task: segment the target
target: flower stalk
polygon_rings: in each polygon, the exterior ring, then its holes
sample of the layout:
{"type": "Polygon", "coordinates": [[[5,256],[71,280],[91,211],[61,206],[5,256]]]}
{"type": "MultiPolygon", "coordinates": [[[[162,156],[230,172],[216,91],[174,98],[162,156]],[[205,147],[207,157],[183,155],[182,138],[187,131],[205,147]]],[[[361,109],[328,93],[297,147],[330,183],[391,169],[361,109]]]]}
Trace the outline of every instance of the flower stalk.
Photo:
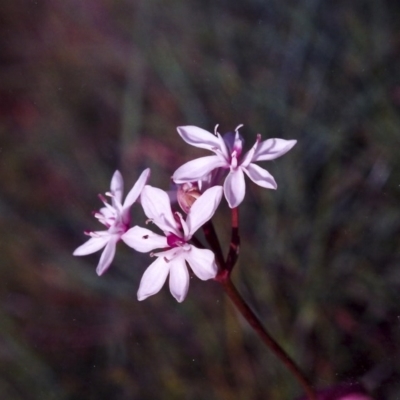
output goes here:
{"type": "Polygon", "coordinates": [[[239,231],[239,214],[238,207],[236,207],[231,209],[231,224],[232,222],[231,239],[228,255],[227,256],[226,265],[230,273],[233,268],[237,260],[239,253],[240,240],[239,231]]]}
{"type": "Polygon", "coordinates": [[[223,289],[236,308],[257,334],[263,342],[270,350],[285,366],[288,369],[307,395],[308,400],[317,400],[317,396],[311,384],[295,362],[275,340],[265,328],[235,287],[231,280],[230,275],[238,256],[240,240],[239,231],[239,218],[238,207],[232,209],[231,219],[232,223],[231,243],[230,244],[226,262],[217,254],[222,254],[220,243],[211,221],[202,227],[207,241],[216,255],[216,259],[218,266],[218,273],[214,280],[220,283],[223,289]]]}
{"type": "Polygon", "coordinates": [[[310,383],[294,361],[292,359],[285,351],[273,338],[263,326],[260,321],[244,300],[232,282],[229,276],[224,279],[219,281],[227,295],[240,313],[259,336],[263,342],[286,367],[296,379],[303,389],[309,400],[317,400],[316,394],[310,383]]]}

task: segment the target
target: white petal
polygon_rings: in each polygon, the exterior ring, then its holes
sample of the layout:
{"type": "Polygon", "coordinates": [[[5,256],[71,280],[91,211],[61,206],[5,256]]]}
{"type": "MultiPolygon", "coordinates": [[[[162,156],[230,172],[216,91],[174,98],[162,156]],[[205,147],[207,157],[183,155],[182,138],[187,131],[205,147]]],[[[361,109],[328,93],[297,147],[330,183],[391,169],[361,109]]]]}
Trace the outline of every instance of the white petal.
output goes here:
{"type": "Polygon", "coordinates": [[[160,189],[147,185],[142,191],[141,199],[141,203],[145,213],[147,217],[151,219],[162,230],[177,234],[180,237],[179,231],[177,229],[177,225],[171,210],[170,201],[168,194],[164,191],[160,189]]]}
{"type": "MultiPolygon", "coordinates": [[[[106,234],[98,237],[93,237],[91,238],[86,242],[77,248],[73,253],[74,256],[81,256],[91,254],[101,249],[106,245],[110,238],[110,236],[106,234]]],[[[108,233],[105,230],[104,233],[108,233]]]]}
{"type": "Polygon", "coordinates": [[[100,276],[108,269],[114,257],[116,249],[116,244],[118,240],[118,236],[117,235],[113,235],[110,239],[102,253],[98,265],[96,269],[97,274],[100,276]]]}
{"type": "Polygon", "coordinates": [[[269,139],[260,143],[256,150],[254,155],[251,161],[257,161],[272,160],[277,158],[283,155],[291,149],[298,142],[295,140],[288,140],[273,138],[274,139],[269,139]]]}
{"type": "Polygon", "coordinates": [[[201,128],[194,126],[181,126],[176,128],[179,134],[185,142],[195,147],[207,149],[214,152],[216,148],[220,148],[221,142],[218,137],[211,133],[201,128]]]}
{"type": "Polygon", "coordinates": [[[206,280],[211,279],[215,277],[217,273],[217,266],[215,262],[215,256],[213,252],[207,249],[199,249],[192,245],[190,250],[184,253],[186,259],[194,273],[198,278],[202,280],[206,280]]]}
{"type": "Polygon", "coordinates": [[[255,164],[251,163],[245,168],[243,168],[244,171],[251,180],[258,185],[265,188],[272,189],[276,189],[277,187],[276,181],[270,173],[264,169],[255,164]]]}
{"type": "Polygon", "coordinates": [[[135,226],[123,234],[121,238],[128,246],[140,252],[149,252],[155,249],[164,248],[168,247],[167,238],[163,236],[159,235],[155,233],[150,230],[137,226],[135,226]]]}
{"type": "MultiPolygon", "coordinates": [[[[195,201],[190,210],[187,217],[186,221],[189,229],[189,233],[190,237],[206,222],[212,218],[216,210],[220,203],[222,196],[223,191],[222,186],[215,186],[208,189],[195,201]]],[[[189,240],[189,237],[185,238],[189,240]]]]}
{"type": "Polygon", "coordinates": [[[139,301],[141,301],[152,295],[158,293],[164,284],[168,275],[170,267],[168,261],[167,263],[163,257],[158,257],[146,270],[143,275],[140,284],[137,295],[139,301]]]}
{"type": "Polygon", "coordinates": [[[220,167],[224,167],[229,168],[229,163],[221,156],[216,155],[214,156],[208,156],[199,158],[188,162],[183,165],[177,169],[174,173],[172,177],[173,181],[177,183],[182,183],[195,181],[199,180],[209,173],[213,170],[220,167]]]}
{"type": "Polygon", "coordinates": [[[150,174],[150,169],[148,168],[143,171],[138,179],[132,188],[127,195],[123,205],[124,209],[128,207],[128,208],[137,200],[141,193],[149,178],[150,174]]]}
{"type": "Polygon", "coordinates": [[[245,186],[244,175],[241,168],[239,168],[235,171],[231,171],[226,178],[224,184],[224,194],[230,208],[234,208],[238,206],[242,202],[245,195],[245,186]]]}
{"type": "Polygon", "coordinates": [[[189,286],[189,275],[187,267],[183,256],[178,256],[171,261],[169,283],[170,291],[173,296],[178,302],[182,302],[185,298],[187,294],[189,286]]]}
{"type": "Polygon", "coordinates": [[[114,201],[117,200],[120,204],[122,201],[122,199],[124,187],[123,178],[120,172],[117,169],[113,175],[110,186],[111,193],[112,193],[114,197],[112,199],[112,204],[115,205],[114,201]]]}

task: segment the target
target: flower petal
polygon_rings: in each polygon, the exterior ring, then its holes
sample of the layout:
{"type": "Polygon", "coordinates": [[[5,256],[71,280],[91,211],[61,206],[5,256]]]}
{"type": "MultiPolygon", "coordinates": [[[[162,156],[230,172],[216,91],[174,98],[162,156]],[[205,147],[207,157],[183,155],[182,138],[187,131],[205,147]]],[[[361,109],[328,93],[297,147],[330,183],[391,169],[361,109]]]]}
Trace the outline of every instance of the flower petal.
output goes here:
{"type": "Polygon", "coordinates": [[[189,275],[187,267],[185,261],[184,257],[181,255],[175,258],[171,261],[169,283],[170,291],[173,296],[178,302],[182,302],[185,298],[187,294],[189,287],[189,275]]]}
{"type": "Polygon", "coordinates": [[[217,168],[223,167],[228,168],[229,164],[223,157],[218,155],[208,156],[199,158],[188,162],[184,164],[175,171],[172,178],[175,183],[180,183],[191,182],[199,180],[209,173],[213,170],[217,168]]]}
{"type": "Polygon", "coordinates": [[[170,267],[169,263],[162,257],[158,257],[146,270],[143,275],[140,284],[137,294],[138,300],[141,301],[154,294],[158,293],[164,284],[168,275],[170,267]]]}
{"type": "Polygon", "coordinates": [[[224,184],[224,194],[230,208],[234,208],[238,206],[242,202],[245,195],[245,186],[244,175],[242,169],[243,168],[239,168],[235,171],[231,171],[226,178],[224,184]]]}
{"type": "Polygon", "coordinates": [[[270,173],[264,169],[255,164],[251,163],[245,168],[243,168],[244,171],[251,180],[258,185],[265,188],[272,189],[276,189],[277,187],[276,181],[270,173]]]}
{"type": "Polygon", "coordinates": [[[134,249],[139,252],[145,253],[159,248],[164,248],[168,247],[167,238],[163,236],[157,234],[148,229],[137,226],[135,226],[123,234],[121,238],[128,246],[134,249]]]}
{"type": "Polygon", "coordinates": [[[171,210],[170,201],[168,194],[164,191],[160,189],[148,185],[142,190],[141,199],[141,203],[145,213],[148,218],[152,219],[155,224],[161,229],[165,232],[166,231],[176,234],[177,236],[181,236],[177,228],[177,225],[171,210]]]}
{"type": "Polygon", "coordinates": [[[198,278],[202,280],[206,280],[211,279],[215,277],[217,273],[217,266],[215,262],[215,257],[214,253],[210,250],[206,249],[199,249],[192,245],[190,250],[184,253],[186,260],[189,264],[194,273],[198,278]]]}
{"type": "Polygon", "coordinates": [[[148,168],[143,171],[134,185],[127,195],[125,200],[123,206],[124,209],[128,208],[137,200],[141,193],[149,178],[150,174],[150,169],[148,168]]]}
{"type": "Polygon", "coordinates": [[[116,248],[116,244],[117,242],[119,237],[116,235],[112,235],[110,239],[102,253],[98,265],[96,269],[97,274],[100,276],[108,269],[111,264],[115,254],[116,248]]]}
{"type": "Polygon", "coordinates": [[[87,241],[76,249],[73,253],[74,256],[81,256],[91,254],[101,249],[106,245],[110,238],[110,237],[105,230],[103,233],[105,233],[106,234],[93,237],[92,237],[87,241]]]}
{"type": "Polygon", "coordinates": [[[257,148],[251,161],[257,161],[272,160],[277,158],[283,155],[291,149],[298,142],[295,140],[288,140],[273,138],[274,139],[269,139],[260,143],[257,148]]]}
{"type": "Polygon", "coordinates": [[[222,196],[223,191],[222,186],[215,186],[206,190],[193,204],[189,212],[186,220],[189,230],[189,237],[186,237],[187,240],[191,238],[194,233],[206,222],[211,219],[220,203],[222,196]]]}
{"type": "Polygon", "coordinates": [[[194,126],[181,126],[176,128],[179,134],[185,142],[193,146],[213,151],[216,149],[221,147],[221,142],[217,136],[201,128],[194,126]]]}
{"type": "Polygon", "coordinates": [[[124,186],[123,178],[121,174],[118,170],[116,170],[111,180],[110,189],[111,192],[114,197],[112,197],[112,203],[114,207],[115,205],[115,200],[119,203],[123,202],[122,201],[124,186]]]}

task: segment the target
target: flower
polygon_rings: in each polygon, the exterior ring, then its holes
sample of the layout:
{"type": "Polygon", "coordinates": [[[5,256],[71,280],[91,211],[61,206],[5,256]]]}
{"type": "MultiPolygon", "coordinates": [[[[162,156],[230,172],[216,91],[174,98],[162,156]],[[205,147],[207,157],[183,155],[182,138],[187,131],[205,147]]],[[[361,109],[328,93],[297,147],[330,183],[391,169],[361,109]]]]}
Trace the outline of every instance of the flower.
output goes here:
{"type": "Polygon", "coordinates": [[[105,194],[111,198],[111,205],[107,202],[105,197],[99,194],[99,197],[105,206],[93,214],[101,223],[107,227],[107,230],[101,231],[93,231],[85,232],[86,235],[90,236],[90,239],[74,251],[72,255],[81,256],[91,254],[103,248],[104,248],[97,267],[96,271],[99,276],[103,274],[109,267],[114,257],[116,248],[116,244],[120,239],[124,240],[124,234],[129,229],[130,221],[130,208],[139,197],[150,175],[150,169],[145,169],[128,194],[122,205],[123,189],[123,179],[121,173],[117,170],[112,177],[110,187],[110,191],[105,194]]]}
{"type": "Polygon", "coordinates": [[[261,141],[261,134],[257,135],[256,142],[252,148],[242,156],[242,151],[244,140],[239,134],[238,130],[242,125],[238,126],[235,130],[235,134],[229,133],[222,137],[217,131],[217,125],[213,134],[201,128],[194,126],[183,126],[177,128],[179,134],[185,142],[196,147],[207,149],[215,153],[215,155],[203,157],[187,162],[175,171],[172,178],[178,184],[197,181],[215,169],[230,169],[224,183],[224,193],[230,207],[233,208],[238,206],[243,200],[245,193],[245,188],[244,173],[255,183],[263,188],[276,189],[277,185],[273,177],[269,172],[252,162],[259,161],[272,160],[281,156],[287,152],[296,144],[297,140],[287,140],[275,138],[261,141]]]}
{"type": "Polygon", "coordinates": [[[136,226],[128,230],[124,235],[124,242],[139,252],[147,252],[157,249],[165,249],[164,251],[149,254],[157,258],[144,272],[137,295],[140,301],[159,292],[169,275],[169,285],[171,293],[178,302],[182,302],[186,297],[189,286],[189,275],[186,263],[187,262],[196,276],[202,280],[213,279],[217,273],[214,253],[207,249],[200,249],[189,243],[194,233],[206,222],[211,219],[222,198],[222,186],[215,186],[205,191],[192,205],[185,221],[179,212],[172,213],[169,196],[163,190],[146,185],[141,194],[141,203],[147,217],[163,231],[165,236],[157,234],[148,229],[136,226]]]}

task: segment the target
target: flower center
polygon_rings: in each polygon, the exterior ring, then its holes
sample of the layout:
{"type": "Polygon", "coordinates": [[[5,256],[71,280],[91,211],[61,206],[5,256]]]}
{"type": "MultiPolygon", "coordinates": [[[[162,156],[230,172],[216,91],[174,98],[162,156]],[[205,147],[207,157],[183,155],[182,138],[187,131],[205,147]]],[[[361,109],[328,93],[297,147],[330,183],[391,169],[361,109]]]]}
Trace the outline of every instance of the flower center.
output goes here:
{"type": "Polygon", "coordinates": [[[185,243],[185,241],[181,238],[172,233],[170,233],[167,237],[167,244],[171,247],[182,247],[185,243]]]}

